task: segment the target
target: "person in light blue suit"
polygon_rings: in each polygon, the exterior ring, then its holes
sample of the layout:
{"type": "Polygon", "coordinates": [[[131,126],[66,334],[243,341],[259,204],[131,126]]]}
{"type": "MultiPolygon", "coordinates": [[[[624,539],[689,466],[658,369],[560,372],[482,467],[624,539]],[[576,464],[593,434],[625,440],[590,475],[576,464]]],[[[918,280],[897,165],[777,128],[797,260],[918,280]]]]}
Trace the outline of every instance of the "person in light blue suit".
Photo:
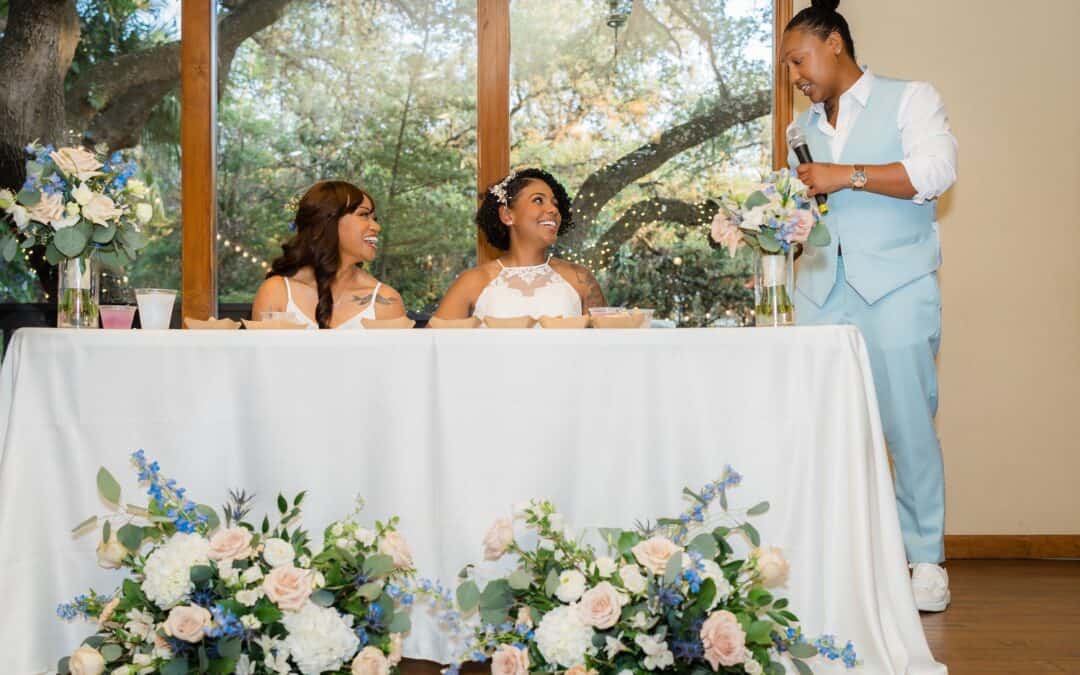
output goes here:
{"type": "Polygon", "coordinates": [[[797,322],[803,324],[855,324],[867,341],[885,435],[894,461],[897,501],[916,603],[923,611],[943,611],[950,602],[943,544],[945,495],[942,453],[933,422],[939,401],[935,359],[941,338],[941,305],[937,274],[941,261],[935,200],[955,182],[957,146],[940,96],[929,83],[884,78],[858,65],[848,23],[837,11],[838,0],[818,0],[792,18],[784,32],[780,66],[788,68],[793,85],[811,100],[811,107],[792,123],[803,130],[814,162],[801,165],[792,153],[788,161],[812,194],[828,195],[827,224],[834,239],[828,247],[807,250],[800,261],[795,296],[797,322]]]}

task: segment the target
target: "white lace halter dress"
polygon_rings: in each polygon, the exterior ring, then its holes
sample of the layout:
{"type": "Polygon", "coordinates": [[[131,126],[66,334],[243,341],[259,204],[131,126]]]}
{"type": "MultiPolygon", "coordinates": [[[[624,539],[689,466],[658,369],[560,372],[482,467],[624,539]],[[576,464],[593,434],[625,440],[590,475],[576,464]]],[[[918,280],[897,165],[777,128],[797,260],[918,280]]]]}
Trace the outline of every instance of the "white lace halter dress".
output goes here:
{"type": "Polygon", "coordinates": [[[481,319],[488,316],[496,318],[556,316],[570,317],[582,315],[581,299],[576,289],[550,265],[550,257],[543,264],[531,266],[506,267],[499,260],[500,272],[482,291],[475,304],[473,315],[481,319]]]}
{"type": "MultiPolygon", "coordinates": [[[[375,287],[370,304],[357,314],[332,329],[337,330],[364,329],[361,318],[376,319],[375,302],[382,282],[378,282],[375,287]]],[[[292,296],[288,277],[283,277],[287,291],[288,301],[285,310],[293,315],[298,322],[305,324],[308,330],[319,330],[318,323],[307,316],[295,303],[292,296]]]]}

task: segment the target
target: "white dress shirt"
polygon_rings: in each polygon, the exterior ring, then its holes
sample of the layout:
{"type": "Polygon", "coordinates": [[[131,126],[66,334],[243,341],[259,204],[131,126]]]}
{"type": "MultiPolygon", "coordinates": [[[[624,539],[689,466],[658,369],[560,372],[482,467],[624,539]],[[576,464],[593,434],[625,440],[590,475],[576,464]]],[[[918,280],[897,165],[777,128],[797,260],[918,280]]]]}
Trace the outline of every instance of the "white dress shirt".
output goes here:
{"type": "MultiPolygon", "coordinates": [[[[929,82],[910,81],[901,96],[897,122],[901,135],[904,157],[901,161],[916,192],[913,201],[919,204],[935,199],[945,192],[957,179],[957,141],[951,130],[942,97],[929,82]]],[[[858,117],[866,105],[876,76],[864,66],[864,74],[840,97],[836,128],[830,124],[823,103],[812,103],[811,110],[819,114],[818,129],[830,139],[830,147],[834,162],[839,158],[858,117]]]]}

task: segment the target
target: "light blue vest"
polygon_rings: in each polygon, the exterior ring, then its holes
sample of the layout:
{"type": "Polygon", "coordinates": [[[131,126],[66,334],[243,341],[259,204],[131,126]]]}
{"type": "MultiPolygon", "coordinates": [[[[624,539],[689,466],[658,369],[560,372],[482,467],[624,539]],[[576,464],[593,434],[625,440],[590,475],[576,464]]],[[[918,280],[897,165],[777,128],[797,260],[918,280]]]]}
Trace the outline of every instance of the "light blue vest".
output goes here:
{"type": "MultiPolygon", "coordinates": [[[[826,248],[809,247],[799,262],[797,288],[819,307],[825,303],[836,280],[837,246],[841,246],[847,282],[870,304],[911,281],[937,269],[941,263],[940,247],[936,224],[936,205],[932,200],[921,204],[869,192],[846,189],[828,195],[829,213],[824,217],[833,242],[826,248]]],[[[855,165],[883,165],[904,159],[901,134],[897,124],[900,101],[908,82],[874,76],[866,107],[859,114],[839,158],[832,158],[828,137],[818,129],[819,114],[809,110],[799,116],[797,123],[804,130],[812,156],[816,161],[855,165]]]]}

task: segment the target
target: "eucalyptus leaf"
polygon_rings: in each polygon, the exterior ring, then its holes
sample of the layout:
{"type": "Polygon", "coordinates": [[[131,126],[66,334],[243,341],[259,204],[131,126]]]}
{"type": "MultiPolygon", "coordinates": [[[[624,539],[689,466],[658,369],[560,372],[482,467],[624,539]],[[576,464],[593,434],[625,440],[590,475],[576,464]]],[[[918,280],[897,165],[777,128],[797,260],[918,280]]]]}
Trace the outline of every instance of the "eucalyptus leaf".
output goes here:
{"type": "Polygon", "coordinates": [[[102,530],[102,541],[107,543],[109,541],[111,533],[111,522],[107,520],[104,523],[102,530]]]}
{"type": "Polygon", "coordinates": [[[334,604],[335,597],[333,593],[325,589],[319,589],[311,594],[310,599],[315,605],[322,607],[330,607],[334,604]]]}
{"type": "Polygon", "coordinates": [[[790,644],[789,651],[793,657],[803,659],[817,657],[817,650],[812,645],[805,643],[790,644]]]}
{"type": "Polygon", "coordinates": [[[372,601],[379,597],[382,591],[381,585],[377,582],[369,582],[360,586],[357,592],[364,600],[372,601]]]}
{"type": "Polygon", "coordinates": [[[222,658],[233,659],[237,659],[241,656],[242,644],[240,638],[227,638],[218,642],[218,651],[222,658]]]}
{"type": "Polygon", "coordinates": [[[389,574],[394,568],[393,558],[384,554],[377,554],[366,557],[363,564],[363,573],[370,579],[375,578],[389,574]]]}
{"type": "Polygon", "coordinates": [[[527,590],[531,584],[532,580],[531,577],[525,570],[518,568],[508,577],[509,586],[514,590],[527,590]]]}
{"type": "Polygon", "coordinates": [[[19,246],[22,250],[26,251],[32,248],[38,244],[35,239],[31,237],[26,237],[28,238],[23,239],[19,246]]]}
{"type": "Polygon", "coordinates": [[[762,501],[749,509],[747,512],[748,515],[753,516],[760,515],[765,513],[769,510],[770,506],[769,501],[762,501]]]}
{"type": "Polygon", "coordinates": [[[18,250],[18,240],[12,236],[6,236],[0,246],[0,256],[2,256],[5,261],[10,262],[13,260],[18,250]]]}
{"type": "Polygon", "coordinates": [[[57,675],[70,675],[70,657],[64,657],[58,661],[57,668],[57,675]]]}
{"type": "Polygon", "coordinates": [[[772,232],[768,230],[764,230],[755,234],[756,239],[763,250],[768,253],[777,253],[782,250],[782,246],[779,240],[777,240],[772,232]]]}
{"type": "Polygon", "coordinates": [[[50,241],[46,246],[45,255],[46,260],[51,265],[57,265],[65,257],[57,248],[54,242],[50,241]]]}
{"type": "Polygon", "coordinates": [[[207,525],[210,530],[217,529],[220,524],[220,520],[213,508],[207,505],[199,504],[196,508],[196,512],[205,515],[207,518],[207,525]]]}
{"type": "Polygon", "coordinates": [[[676,583],[682,574],[682,552],[675,552],[668,560],[665,570],[664,579],[664,583],[668,585],[672,585],[676,583]]]}
{"type": "Polygon", "coordinates": [[[18,203],[28,208],[35,206],[41,201],[41,191],[24,189],[19,192],[16,197],[18,203]]]}
{"type": "Polygon", "coordinates": [[[761,542],[760,535],[757,529],[749,523],[743,523],[740,527],[745,533],[754,547],[760,546],[761,542]]]}
{"type": "Polygon", "coordinates": [[[97,524],[98,516],[91,516],[85,520],[80,523],[72,529],[72,534],[77,534],[89,529],[97,524]]]}
{"type": "Polygon", "coordinates": [[[128,550],[133,552],[138,551],[144,538],[144,532],[142,527],[137,526],[130,524],[126,524],[119,529],[117,533],[117,537],[121,544],[128,550]]]}
{"type": "Polygon", "coordinates": [[[513,602],[513,594],[508,582],[504,579],[497,579],[488,583],[480,594],[480,600],[479,605],[482,610],[500,610],[504,612],[510,607],[513,602]]]}
{"type": "Polygon", "coordinates": [[[558,589],[560,584],[559,575],[556,570],[552,569],[549,572],[545,580],[544,589],[545,594],[549,596],[554,596],[558,589]]]}
{"type": "Polygon", "coordinates": [[[828,245],[831,241],[831,236],[826,226],[823,223],[819,222],[814,225],[809,234],[807,241],[808,246],[823,247],[828,245]]]}
{"type": "Polygon", "coordinates": [[[123,656],[123,649],[120,645],[114,644],[106,644],[100,649],[100,653],[107,663],[116,661],[123,656]]]}
{"type": "Polygon", "coordinates": [[[688,546],[688,550],[698,552],[706,559],[712,560],[718,555],[719,551],[715,537],[710,533],[702,533],[695,537],[688,546]]]}
{"type": "Polygon", "coordinates": [[[59,252],[65,256],[71,258],[76,257],[82,254],[86,247],[89,239],[82,231],[75,227],[66,227],[55,232],[53,243],[59,252]]]}
{"type": "Polygon", "coordinates": [[[410,615],[406,612],[397,612],[387,628],[390,633],[403,633],[408,632],[411,628],[411,620],[410,615]]]}
{"type": "Polygon", "coordinates": [[[813,675],[813,671],[807,664],[802,661],[798,659],[793,658],[792,662],[800,675],[813,675]]]}
{"type": "Polygon", "coordinates": [[[769,199],[762,191],[758,190],[749,195],[743,204],[743,209],[746,210],[752,209],[756,207],[765,205],[769,203],[769,199]]]}
{"type": "Polygon", "coordinates": [[[95,227],[92,232],[91,238],[95,243],[104,244],[109,243],[113,239],[117,232],[117,228],[115,224],[110,224],[104,227],[100,226],[95,227]]]}
{"type": "Polygon", "coordinates": [[[456,595],[459,608],[464,613],[470,612],[478,606],[480,595],[479,589],[474,581],[468,580],[459,585],[456,591],[456,595]]]}
{"type": "Polygon", "coordinates": [[[100,496],[107,502],[115,506],[119,506],[121,495],[121,488],[119,484],[110,472],[106,468],[101,467],[97,475],[97,485],[100,496]]]}

